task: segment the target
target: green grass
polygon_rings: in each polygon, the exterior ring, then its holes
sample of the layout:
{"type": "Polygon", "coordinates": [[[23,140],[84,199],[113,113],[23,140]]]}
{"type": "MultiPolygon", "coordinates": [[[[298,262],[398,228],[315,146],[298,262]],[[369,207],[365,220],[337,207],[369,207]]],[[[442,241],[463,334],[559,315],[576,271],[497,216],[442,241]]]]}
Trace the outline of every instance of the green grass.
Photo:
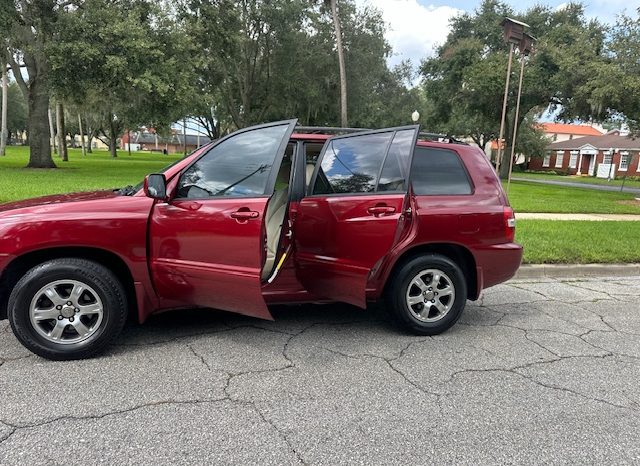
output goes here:
{"type": "MultiPolygon", "coordinates": [[[[542,180],[560,181],[580,183],[613,186],[621,186],[624,181],[620,178],[615,180],[609,181],[606,179],[587,176],[576,176],[570,175],[566,176],[549,174],[521,172],[514,172],[512,176],[519,178],[537,179],[542,180]]],[[[627,179],[624,184],[624,188],[640,188],[640,180],[635,180],[627,179]]],[[[640,177],[640,172],[630,172],[627,174],[631,177],[640,177]]]]}
{"type": "Polygon", "coordinates": [[[524,263],[635,263],[640,262],[640,222],[624,221],[563,221],[541,220],[519,220],[516,229],[516,240],[524,246],[524,263]]]}
{"type": "Polygon", "coordinates": [[[181,157],[181,155],[165,155],[154,153],[133,152],[130,157],[126,151],[118,151],[118,158],[112,159],[107,151],[97,151],[84,157],[79,149],[69,149],[69,162],[64,162],[54,154],[54,160],[59,169],[24,169],[28,161],[28,147],[8,147],[6,156],[0,158],[0,203],[43,195],[122,187],[130,184],[134,185],[142,181],[145,175],[160,169],[181,157]]]}
{"type": "MultiPolygon", "coordinates": [[[[635,201],[635,194],[591,190],[550,185],[546,185],[527,182],[512,181],[509,194],[510,203],[516,212],[572,213],[600,213],[623,214],[640,214],[640,201],[635,201]]],[[[504,187],[506,192],[506,181],[504,187]]]]}

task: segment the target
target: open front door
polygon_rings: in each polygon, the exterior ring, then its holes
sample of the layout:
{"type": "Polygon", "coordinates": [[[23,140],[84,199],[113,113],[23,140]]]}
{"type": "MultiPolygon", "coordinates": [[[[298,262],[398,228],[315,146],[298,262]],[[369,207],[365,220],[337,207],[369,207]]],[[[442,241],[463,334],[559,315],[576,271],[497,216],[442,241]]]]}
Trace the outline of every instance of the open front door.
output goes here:
{"type": "Polygon", "coordinates": [[[405,211],[408,206],[407,192],[410,168],[419,129],[418,125],[351,134],[332,138],[326,143],[316,165],[307,196],[301,200],[294,226],[295,252],[298,278],[307,289],[319,297],[366,307],[366,286],[371,270],[388,252],[410,226],[411,218],[405,211]]]}
{"type": "Polygon", "coordinates": [[[273,191],[284,152],[297,120],[290,120],[243,129],[221,140],[180,173],[179,178],[169,181],[170,201],[157,203],[152,210],[150,221],[150,266],[154,285],[164,307],[189,306],[215,308],[263,318],[271,318],[261,292],[261,270],[265,259],[264,238],[264,219],[267,203],[273,191]]]}

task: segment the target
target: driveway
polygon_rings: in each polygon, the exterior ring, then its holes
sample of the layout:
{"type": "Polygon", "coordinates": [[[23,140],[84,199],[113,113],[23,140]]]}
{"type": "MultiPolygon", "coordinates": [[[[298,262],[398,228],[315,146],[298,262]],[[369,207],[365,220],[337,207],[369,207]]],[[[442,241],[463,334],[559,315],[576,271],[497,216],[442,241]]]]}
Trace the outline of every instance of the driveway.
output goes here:
{"type": "Polygon", "coordinates": [[[309,306],[275,310],[276,322],[267,322],[215,312],[177,312],[156,317],[143,326],[130,326],[107,355],[89,361],[51,362],[32,356],[20,347],[3,321],[0,327],[0,464],[251,464],[363,464],[604,463],[640,463],[640,277],[575,281],[521,280],[487,290],[481,301],[470,303],[460,322],[446,334],[432,338],[408,336],[393,329],[376,311],[366,312],[343,306],[309,306]]]}

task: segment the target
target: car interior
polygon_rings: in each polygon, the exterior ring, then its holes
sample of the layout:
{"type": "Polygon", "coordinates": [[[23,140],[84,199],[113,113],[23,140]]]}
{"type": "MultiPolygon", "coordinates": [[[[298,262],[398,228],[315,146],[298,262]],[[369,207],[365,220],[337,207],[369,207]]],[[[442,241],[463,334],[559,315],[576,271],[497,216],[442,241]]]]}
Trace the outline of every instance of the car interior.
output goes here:
{"type": "Polygon", "coordinates": [[[267,280],[274,270],[282,232],[282,227],[286,219],[287,208],[289,196],[289,189],[293,154],[295,145],[290,143],[287,147],[276,179],[276,183],[274,193],[270,199],[265,214],[266,238],[266,260],[262,270],[261,276],[262,280],[267,280]]]}

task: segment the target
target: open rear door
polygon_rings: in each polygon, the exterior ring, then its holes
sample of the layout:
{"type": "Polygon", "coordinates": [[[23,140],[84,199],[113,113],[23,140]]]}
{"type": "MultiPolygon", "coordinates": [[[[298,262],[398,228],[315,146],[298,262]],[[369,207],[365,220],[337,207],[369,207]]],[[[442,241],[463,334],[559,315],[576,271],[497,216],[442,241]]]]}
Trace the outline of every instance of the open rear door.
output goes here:
{"type": "Polygon", "coordinates": [[[307,196],[301,200],[294,226],[295,253],[298,278],[308,291],[322,298],[349,303],[364,308],[366,304],[366,289],[369,276],[373,266],[386,256],[411,223],[411,216],[405,212],[411,163],[420,126],[408,126],[352,134],[330,138],[325,144],[314,171],[307,196]]]}

